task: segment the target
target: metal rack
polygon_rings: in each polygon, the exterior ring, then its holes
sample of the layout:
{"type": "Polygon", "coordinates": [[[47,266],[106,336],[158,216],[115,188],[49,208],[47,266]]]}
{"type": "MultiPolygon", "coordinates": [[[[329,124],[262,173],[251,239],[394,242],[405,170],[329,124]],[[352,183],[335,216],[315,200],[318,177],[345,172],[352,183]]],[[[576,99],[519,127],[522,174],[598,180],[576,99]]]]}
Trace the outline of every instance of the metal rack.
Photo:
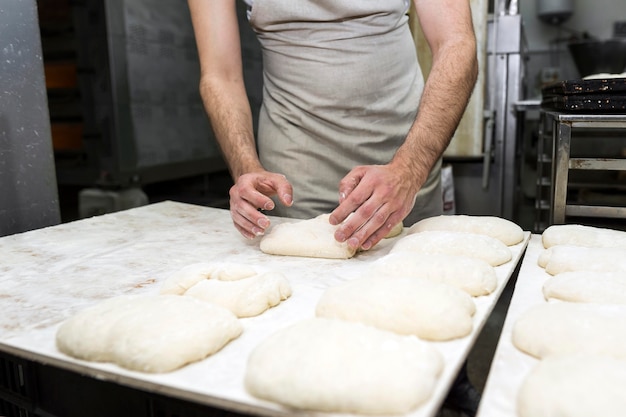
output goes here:
{"type": "MultiPolygon", "coordinates": [[[[576,141],[591,138],[598,140],[599,136],[592,134],[599,131],[614,131],[626,133],[626,114],[578,114],[542,111],[540,124],[537,167],[538,176],[537,181],[536,230],[543,230],[551,224],[564,224],[567,217],[626,218],[626,207],[619,206],[578,204],[568,198],[568,192],[573,185],[570,176],[570,170],[605,171],[626,171],[626,158],[613,158],[586,156],[576,157],[571,156],[572,138],[576,141]]],[[[606,140],[610,140],[612,136],[606,136],[606,140]]]]}

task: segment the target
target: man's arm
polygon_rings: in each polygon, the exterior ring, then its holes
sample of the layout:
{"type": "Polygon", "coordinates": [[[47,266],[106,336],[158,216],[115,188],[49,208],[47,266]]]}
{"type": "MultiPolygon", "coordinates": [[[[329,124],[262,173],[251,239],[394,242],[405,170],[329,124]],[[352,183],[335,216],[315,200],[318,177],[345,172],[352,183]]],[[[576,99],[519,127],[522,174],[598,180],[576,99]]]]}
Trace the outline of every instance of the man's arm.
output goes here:
{"type": "Polygon", "coordinates": [[[256,209],[272,209],[275,203],[268,197],[277,193],[282,203],[290,206],[292,193],[290,185],[282,175],[265,171],[258,158],[254,136],[251,111],[244,84],[242,66],[240,41],[235,0],[188,0],[201,65],[200,93],[219,145],[228,165],[235,184],[230,191],[230,211],[236,228],[245,236],[249,238],[262,234],[269,225],[269,219],[256,209]]]}
{"type": "Polygon", "coordinates": [[[418,114],[404,144],[400,147],[390,164],[405,167],[412,172],[420,185],[424,183],[430,170],[448,146],[464,112],[476,81],[478,70],[475,35],[473,29],[469,0],[414,0],[419,20],[425,36],[433,55],[432,69],[426,82],[418,114]]]}
{"type": "Polygon", "coordinates": [[[379,166],[363,166],[355,168],[340,183],[340,206],[331,214],[331,223],[337,224],[346,219],[350,212],[355,212],[338,230],[335,235],[338,241],[348,241],[350,246],[369,249],[381,240],[393,226],[403,220],[413,207],[416,194],[426,180],[430,171],[447,147],[462,116],[476,81],[478,70],[475,39],[468,0],[414,0],[419,20],[433,55],[433,65],[425,85],[418,113],[404,144],[398,149],[390,164],[379,166]]]}
{"type": "Polygon", "coordinates": [[[201,66],[200,92],[217,139],[234,178],[238,177],[244,173],[261,169],[256,152],[253,132],[251,111],[245,90],[243,78],[239,32],[235,4],[235,0],[188,0],[201,66]]]}

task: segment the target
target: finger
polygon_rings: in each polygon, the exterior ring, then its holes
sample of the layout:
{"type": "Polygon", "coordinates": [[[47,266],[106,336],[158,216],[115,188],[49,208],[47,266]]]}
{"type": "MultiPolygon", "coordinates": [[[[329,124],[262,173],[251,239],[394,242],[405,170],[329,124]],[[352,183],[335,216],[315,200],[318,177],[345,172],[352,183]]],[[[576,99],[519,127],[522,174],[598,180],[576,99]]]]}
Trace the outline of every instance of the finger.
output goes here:
{"type": "Polygon", "coordinates": [[[371,248],[373,244],[378,242],[376,233],[382,228],[385,229],[389,215],[388,215],[384,205],[377,210],[366,220],[362,223],[360,227],[353,232],[352,235],[347,238],[348,246],[355,249],[362,248],[367,250],[371,248]],[[368,239],[372,239],[372,241],[368,243],[368,239]]]}
{"type": "Polygon", "coordinates": [[[369,250],[377,244],[388,235],[395,225],[397,225],[402,220],[395,221],[394,218],[399,218],[399,216],[389,216],[389,217],[382,227],[381,227],[365,240],[361,247],[364,250],[369,250]]]}
{"type": "Polygon", "coordinates": [[[239,208],[231,206],[231,217],[237,229],[247,238],[251,239],[257,236],[263,235],[270,224],[269,220],[266,216],[254,209],[250,210],[244,209],[241,204],[239,208]]]}
{"type": "Polygon", "coordinates": [[[378,204],[374,203],[371,199],[360,205],[339,227],[334,234],[335,239],[339,242],[348,241],[348,245],[353,248],[358,248],[364,241],[359,240],[359,235],[355,235],[371,218],[376,213],[378,204]]]}
{"type": "MultiPolygon", "coordinates": [[[[360,183],[342,203],[331,212],[329,220],[331,224],[336,225],[340,224],[348,219],[349,223],[353,224],[360,220],[362,222],[368,220],[375,210],[364,208],[365,202],[371,198],[374,190],[365,186],[364,183],[360,183]],[[354,217],[357,211],[359,211],[360,216],[354,217]]],[[[348,228],[344,227],[344,231],[348,231],[353,232],[352,228],[348,228]]]]}
{"type": "Polygon", "coordinates": [[[339,201],[340,205],[345,200],[359,184],[363,176],[362,170],[358,167],[351,171],[340,181],[339,186],[339,201]]]}
{"type": "Polygon", "coordinates": [[[279,201],[284,205],[288,207],[292,206],[293,202],[293,190],[292,186],[285,176],[281,175],[279,176],[282,180],[279,179],[274,185],[279,201]]]}

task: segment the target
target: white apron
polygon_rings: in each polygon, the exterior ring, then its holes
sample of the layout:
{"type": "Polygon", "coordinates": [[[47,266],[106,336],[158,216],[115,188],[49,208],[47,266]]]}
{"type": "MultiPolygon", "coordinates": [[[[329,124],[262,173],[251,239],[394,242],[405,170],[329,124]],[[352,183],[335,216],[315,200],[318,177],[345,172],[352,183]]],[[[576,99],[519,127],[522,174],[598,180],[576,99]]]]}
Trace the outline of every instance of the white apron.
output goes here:
{"type": "MultiPolygon", "coordinates": [[[[257,34],[263,50],[264,76],[263,104],[259,115],[258,145],[261,162],[267,170],[284,174],[294,187],[294,204],[290,209],[278,204],[271,214],[285,217],[308,218],[331,211],[337,206],[339,181],[356,165],[387,164],[404,140],[414,120],[423,86],[423,78],[417,61],[414,43],[407,22],[407,4],[404,0],[255,0],[250,15],[250,23],[257,34]]],[[[406,226],[424,217],[441,214],[442,204],[439,161],[419,193],[414,210],[405,221],[406,226]]]]}

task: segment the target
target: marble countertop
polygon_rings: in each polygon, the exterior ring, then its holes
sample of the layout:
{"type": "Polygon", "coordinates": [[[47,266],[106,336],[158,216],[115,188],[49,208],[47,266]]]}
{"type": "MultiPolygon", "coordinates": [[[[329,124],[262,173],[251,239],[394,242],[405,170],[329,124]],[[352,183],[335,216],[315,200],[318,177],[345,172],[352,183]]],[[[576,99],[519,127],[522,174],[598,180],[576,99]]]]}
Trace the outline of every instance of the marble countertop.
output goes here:
{"type": "MultiPolygon", "coordinates": [[[[334,260],[266,255],[259,250],[259,239],[245,240],[234,228],[227,210],[170,202],[164,202],[1,238],[0,240],[0,351],[104,380],[236,412],[273,416],[331,416],[325,413],[297,412],[250,396],[242,386],[246,360],[251,350],[268,335],[301,319],[313,317],[317,301],[326,288],[357,277],[376,259],[386,254],[397,238],[385,240],[373,249],[348,260],[334,260]],[[262,269],[282,271],[289,280],[293,289],[293,297],[257,317],[242,319],[244,333],[219,352],[204,360],[167,374],[148,374],[126,370],[113,364],[85,362],[68,357],[57,350],[54,341],[57,328],[66,319],[83,309],[106,299],[125,294],[156,294],[167,275],[191,263],[212,261],[245,263],[262,269]]],[[[474,317],[474,330],[468,337],[448,342],[432,342],[444,356],[445,368],[429,401],[411,413],[410,417],[424,417],[436,414],[458,370],[467,356],[493,307],[520,260],[531,236],[527,231],[525,241],[512,247],[513,260],[497,268],[498,286],[494,293],[475,299],[477,311],[474,317]]],[[[286,220],[279,218],[272,218],[273,225],[286,220]]]]}

